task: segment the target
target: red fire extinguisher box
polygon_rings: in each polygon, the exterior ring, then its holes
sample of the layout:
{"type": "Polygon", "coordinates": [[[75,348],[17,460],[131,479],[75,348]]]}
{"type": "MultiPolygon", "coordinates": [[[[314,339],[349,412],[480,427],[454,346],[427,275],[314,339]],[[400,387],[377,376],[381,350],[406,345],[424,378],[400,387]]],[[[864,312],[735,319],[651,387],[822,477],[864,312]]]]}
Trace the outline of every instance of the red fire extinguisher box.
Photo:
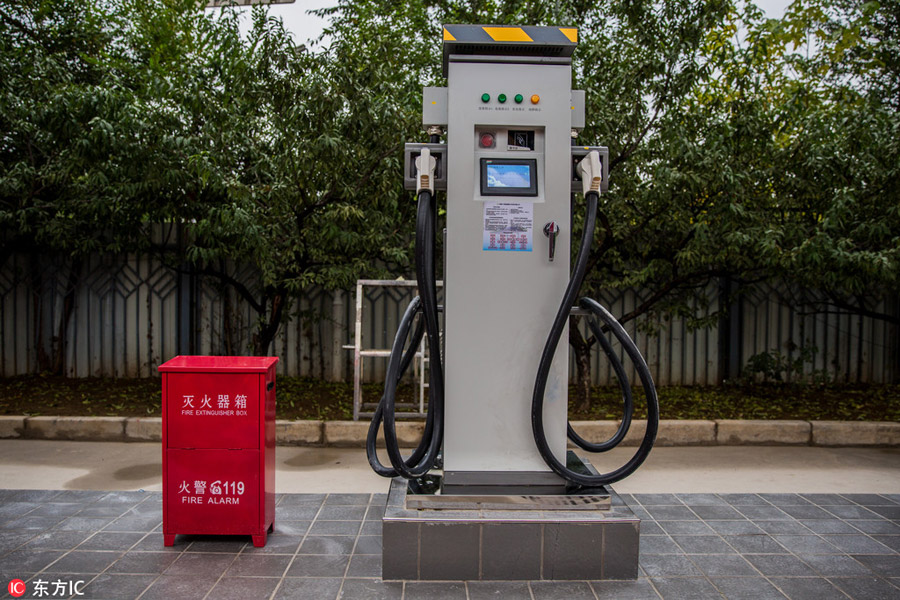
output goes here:
{"type": "Polygon", "coordinates": [[[263,547],[274,523],[275,498],[275,368],[278,357],[194,356],[177,356],[158,367],[162,375],[163,519],[164,546],[173,546],[176,534],[251,535],[254,546],[263,547]]]}

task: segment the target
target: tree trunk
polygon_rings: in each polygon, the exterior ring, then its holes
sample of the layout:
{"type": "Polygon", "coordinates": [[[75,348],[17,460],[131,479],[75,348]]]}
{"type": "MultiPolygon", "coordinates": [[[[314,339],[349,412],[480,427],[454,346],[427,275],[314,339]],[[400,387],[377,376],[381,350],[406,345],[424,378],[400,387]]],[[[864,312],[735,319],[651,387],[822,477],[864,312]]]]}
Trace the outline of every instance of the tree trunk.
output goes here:
{"type": "Polygon", "coordinates": [[[578,327],[580,316],[571,316],[569,327],[569,342],[573,349],[575,355],[576,375],[576,412],[587,412],[590,407],[591,377],[590,352],[592,344],[583,337],[578,327]]]}
{"type": "Polygon", "coordinates": [[[74,312],[77,290],[80,280],[83,262],[82,258],[75,258],[72,262],[67,280],[63,302],[63,308],[59,323],[57,335],[55,339],[55,356],[52,373],[59,376],[65,375],[68,325],[74,312]]]}
{"type": "MultiPolygon", "coordinates": [[[[278,289],[271,299],[272,303],[268,321],[259,328],[258,332],[253,335],[253,348],[255,356],[266,356],[270,346],[279,329],[283,315],[286,296],[284,289],[278,289]]],[[[263,306],[268,305],[267,301],[263,306]]]]}

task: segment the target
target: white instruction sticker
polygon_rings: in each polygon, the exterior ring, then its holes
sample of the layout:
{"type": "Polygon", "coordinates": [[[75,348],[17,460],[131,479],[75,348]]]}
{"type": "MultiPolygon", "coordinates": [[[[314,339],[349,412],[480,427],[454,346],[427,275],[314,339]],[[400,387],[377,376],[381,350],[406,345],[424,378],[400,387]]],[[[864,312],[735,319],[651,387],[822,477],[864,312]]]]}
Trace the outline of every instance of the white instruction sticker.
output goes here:
{"type": "Polygon", "coordinates": [[[483,251],[532,251],[533,225],[533,203],[493,202],[484,202],[483,251]]]}

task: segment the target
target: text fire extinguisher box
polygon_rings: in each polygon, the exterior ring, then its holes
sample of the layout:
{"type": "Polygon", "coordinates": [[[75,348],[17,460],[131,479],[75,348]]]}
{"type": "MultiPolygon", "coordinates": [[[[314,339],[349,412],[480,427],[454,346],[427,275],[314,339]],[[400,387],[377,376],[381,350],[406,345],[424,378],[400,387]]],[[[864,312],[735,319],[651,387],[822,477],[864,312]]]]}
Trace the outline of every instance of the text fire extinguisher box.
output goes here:
{"type": "Polygon", "coordinates": [[[275,522],[275,368],[278,357],[178,356],[159,366],[162,375],[163,517],[164,546],[173,546],[176,534],[251,535],[254,546],[262,547],[275,522]]]}

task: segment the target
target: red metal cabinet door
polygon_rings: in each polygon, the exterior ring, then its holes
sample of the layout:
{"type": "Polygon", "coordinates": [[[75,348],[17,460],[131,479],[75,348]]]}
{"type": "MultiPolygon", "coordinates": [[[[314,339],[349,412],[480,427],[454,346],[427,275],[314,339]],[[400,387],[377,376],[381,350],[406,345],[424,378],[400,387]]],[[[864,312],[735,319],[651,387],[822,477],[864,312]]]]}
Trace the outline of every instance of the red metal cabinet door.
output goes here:
{"type": "Polygon", "coordinates": [[[167,375],[166,408],[167,448],[235,448],[258,449],[260,445],[260,374],[171,373],[167,375]]]}
{"type": "Polygon", "coordinates": [[[165,488],[166,512],[164,522],[164,533],[183,534],[258,534],[265,530],[260,509],[259,452],[254,450],[192,450],[168,449],[165,488]]]}

